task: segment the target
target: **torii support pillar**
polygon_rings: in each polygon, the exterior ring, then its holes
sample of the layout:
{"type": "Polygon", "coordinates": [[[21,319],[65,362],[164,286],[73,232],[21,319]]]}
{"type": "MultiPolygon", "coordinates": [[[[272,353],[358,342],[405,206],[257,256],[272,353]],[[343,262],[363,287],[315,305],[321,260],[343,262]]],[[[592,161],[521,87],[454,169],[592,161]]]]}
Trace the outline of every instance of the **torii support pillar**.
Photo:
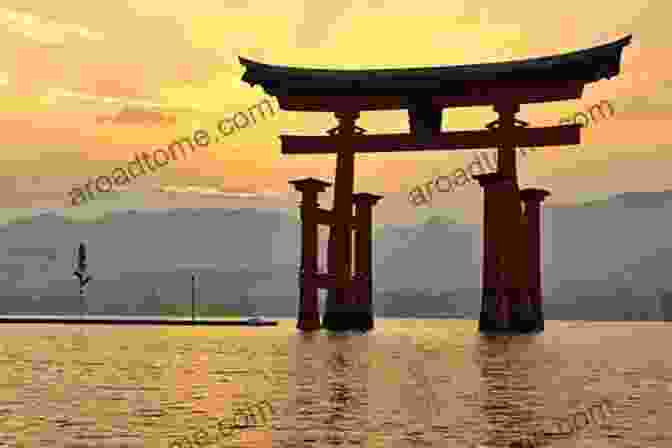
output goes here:
{"type": "Polygon", "coordinates": [[[359,117],[359,111],[336,112],[335,116],[339,123],[337,127],[329,130],[329,138],[338,144],[341,149],[338,153],[334,189],[333,222],[330,231],[328,254],[328,264],[329,274],[335,277],[335,287],[330,289],[327,295],[326,308],[323,320],[323,328],[334,331],[342,331],[351,329],[352,325],[349,320],[354,301],[352,286],[352,234],[353,214],[354,166],[355,152],[351,147],[353,136],[360,136],[365,131],[354,124],[359,117]]]}
{"type": "Polygon", "coordinates": [[[525,260],[518,259],[520,253],[523,227],[521,222],[522,212],[518,190],[513,178],[497,172],[474,176],[484,189],[483,254],[482,281],[482,303],[479,321],[479,331],[483,333],[518,332],[519,310],[523,292],[526,286],[520,274],[526,272],[521,269],[521,262],[526,266],[525,260]]]}
{"type": "Polygon", "coordinates": [[[300,297],[297,324],[297,329],[304,331],[320,330],[319,302],[318,297],[318,286],[316,281],[318,250],[318,204],[317,200],[319,192],[324,192],[330,183],[311,178],[289,181],[302,195],[302,200],[300,206],[302,226],[302,243],[301,266],[299,274],[300,297]]]}
{"type": "Polygon", "coordinates": [[[355,329],[362,331],[372,330],[374,326],[373,311],[373,305],[372,238],[372,208],[383,196],[366,193],[358,193],[353,195],[353,200],[355,204],[355,215],[358,225],[355,234],[355,272],[353,281],[356,294],[354,324],[355,329]]]}
{"type": "Polygon", "coordinates": [[[513,320],[511,326],[513,330],[521,334],[526,334],[535,332],[537,319],[536,318],[530,286],[530,265],[529,250],[530,228],[528,218],[521,206],[521,211],[518,240],[516,254],[516,262],[513,267],[517,280],[519,294],[517,303],[513,304],[513,320]]]}
{"type": "Polygon", "coordinates": [[[542,290],[541,255],[541,204],[546,197],[550,195],[549,191],[538,189],[528,188],[521,191],[521,199],[525,204],[525,213],[527,220],[527,230],[528,240],[527,244],[528,256],[528,279],[533,310],[536,322],[532,331],[539,332],[544,331],[543,300],[542,290]]]}

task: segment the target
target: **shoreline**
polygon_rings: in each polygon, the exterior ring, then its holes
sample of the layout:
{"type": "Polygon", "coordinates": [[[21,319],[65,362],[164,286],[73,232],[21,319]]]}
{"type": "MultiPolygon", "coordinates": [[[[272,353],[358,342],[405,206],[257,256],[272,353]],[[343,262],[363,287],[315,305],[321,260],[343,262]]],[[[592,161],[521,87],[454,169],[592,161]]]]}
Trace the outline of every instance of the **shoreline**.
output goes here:
{"type": "Polygon", "coordinates": [[[10,323],[29,324],[36,323],[53,324],[100,325],[175,325],[197,326],[199,325],[210,326],[249,326],[253,327],[264,326],[278,326],[278,321],[249,322],[246,320],[216,320],[204,318],[195,319],[167,318],[136,318],[132,319],[124,318],[74,317],[50,317],[28,316],[16,317],[0,316],[0,323],[10,323]]]}

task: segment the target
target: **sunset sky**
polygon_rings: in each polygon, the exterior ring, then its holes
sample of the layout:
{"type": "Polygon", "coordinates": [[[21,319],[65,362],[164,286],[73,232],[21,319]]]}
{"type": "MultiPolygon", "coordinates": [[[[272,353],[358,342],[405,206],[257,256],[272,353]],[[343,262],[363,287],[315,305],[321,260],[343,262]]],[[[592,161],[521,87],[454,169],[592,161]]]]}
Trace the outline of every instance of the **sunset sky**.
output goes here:
{"type": "MultiPolygon", "coordinates": [[[[534,126],[551,125],[602,100],[611,101],[616,115],[582,130],[581,148],[549,148],[519,159],[520,184],[551,190],[550,203],[578,203],[627,191],[658,191],[671,188],[670,166],[672,102],[672,41],[669,36],[670,3],[662,0],[629,2],[565,0],[561,2],[441,1],[326,1],[284,0],[280,2],[118,0],[108,2],[5,0],[0,8],[0,71],[1,123],[5,148],[2,166],[3,206],[10,213],[17,209],[71,208],[70,189],[128,164],[138,151],[150,151],[201,128],[215,132],[216,123],[265,99],[265,92],[240,81],[243,72],[238,56],[272,64],[345,69],[453,65],[512,60],[557,54],[595,46],[632,34],[633,42],[623,50],[621,76],[588,85],[581,100],[521,107],[519,117],[534,126]]],[[[296,207],[297,198],[287,181],[309,176],[333,180],[335,156],[281,156],[278,135],[282,133],[322,134],[336,123],[331,114],[282,112],[166,166],[132,181],[121,195],[94,200],[78,209],[193,207],[296,207]]],[[[466,222],[480,222],[481,188],[472,183],[453,193],[436,193],[431,207],[416,208],[408,202],[409,189],[439,174],[448,175],[473,160],[471,151],[357,155],[355,189],[385,196],[373,212],[377,222],[406,223],[439,211],[466,222]]],[[[497,115],[489,108],[445,110],[443,129],[481,129],[497,115]]],[[[402,132],[408,128],[406,111],[365,112],[357,124],[371,132],[402,132]]],[[[332,192],[328,190],[321,205],[329,206],[332,192]]]]}

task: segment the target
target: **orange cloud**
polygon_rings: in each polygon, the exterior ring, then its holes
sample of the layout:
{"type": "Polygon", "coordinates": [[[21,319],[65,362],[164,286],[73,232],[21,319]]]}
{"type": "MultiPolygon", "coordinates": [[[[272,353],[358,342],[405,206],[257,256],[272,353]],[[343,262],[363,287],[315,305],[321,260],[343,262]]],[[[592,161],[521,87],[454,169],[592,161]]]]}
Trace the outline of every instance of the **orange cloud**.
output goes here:
{"type": "Polygon", "coordinates": [[[175,116],[168,116],[156,111],[150,111],[139,108],[125,107],[115,115],[111,116],[98,116],[95,122],[100,123],[111,122],[115,124],[140,125],[161,125],[163,126],[177,123],[175,116]]]}

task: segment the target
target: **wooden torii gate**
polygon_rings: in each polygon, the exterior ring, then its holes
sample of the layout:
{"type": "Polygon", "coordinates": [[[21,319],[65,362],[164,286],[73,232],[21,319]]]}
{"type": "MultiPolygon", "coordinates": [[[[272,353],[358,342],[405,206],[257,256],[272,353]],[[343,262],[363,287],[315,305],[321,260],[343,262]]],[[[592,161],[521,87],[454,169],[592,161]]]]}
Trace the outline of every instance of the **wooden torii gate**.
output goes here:
{"type": "MultiPolygon", "coordinates": [[[[330,330],[369,329],[373,327],[371,295],[372,285],[370,266],[370,253],[361,255],[357,275],[352,276],[352,230],[360,232],[355,251],[364,253],[370,245],[370,221],[353,215],[354,159],[355,153],[498,148],[498,172],[479,176],[485,199],[482,304],[479,329],[482,333],[529,333],[543,330],[540,253],[540,203],[549,192],[535,189],[519,190],[516,169],[516,147],[562,146],[580,144],[579,124],[533,128],[515,117],[521,104],[580,99],[586,84],[619,75],[622,49],[631,42],[631,35],[611,43],[565,54],[510,62],[408,69],[342,70],[299,68],[264,64],[239,57],[246,71],[241,79],[252,86],[260,84],[267,94],[277,97],[281,110],[333,112],[339,125],[328,131],[328,136],[280,135],[282,154],[337,154],[334,207],[330,212],[317,208],[317,193],[331,185],[314,179],[292,182],[303,195],[302,206],[303,240],[300,307],[297,328],[308,331],[320,328],[316,287],[328,288],[330,293],[322,326],[330,330]],[[442,132],[441,128],[443,108],[492,105],[500,117],[483,130],[442,132]],[[361,111],[408,110],[410,134],[368,134],[355,123],[361,111]],[[318,273],[316,266],[316,224],[330,225],[328,275],[318,273]],[[370,319],[368,325],[360,326],[367,313],[370,319]]],[[[380,197],[371,195],[364,200],[365,215],[380,197]]]]}

